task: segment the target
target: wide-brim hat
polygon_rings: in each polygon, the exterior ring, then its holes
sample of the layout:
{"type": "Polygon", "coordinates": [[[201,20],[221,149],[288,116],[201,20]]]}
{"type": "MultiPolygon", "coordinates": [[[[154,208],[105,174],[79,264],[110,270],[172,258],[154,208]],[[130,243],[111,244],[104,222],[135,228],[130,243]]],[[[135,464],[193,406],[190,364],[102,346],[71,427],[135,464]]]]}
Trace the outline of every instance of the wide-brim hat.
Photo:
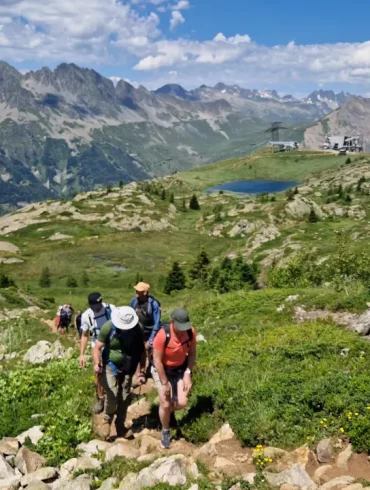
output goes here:
{"type": "Polygon", "coordinates": [[[133,308],[126,306],[118,307],[112,311],[111,318],[113,324],[117,329],[122,330],[129,330],[133,328],[138,324],[139,320],[138,316],[133,308]]]}

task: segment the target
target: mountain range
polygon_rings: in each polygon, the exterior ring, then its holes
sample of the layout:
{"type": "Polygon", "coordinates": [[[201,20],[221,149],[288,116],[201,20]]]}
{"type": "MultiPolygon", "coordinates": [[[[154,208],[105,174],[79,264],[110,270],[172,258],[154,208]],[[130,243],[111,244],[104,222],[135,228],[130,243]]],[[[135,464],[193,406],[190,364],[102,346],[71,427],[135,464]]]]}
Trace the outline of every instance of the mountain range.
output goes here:
{"type": "Polygon", "coordinates": [[[122,79],[116,84],[92,70],[65,63],[60,65],[53,71],[46,67],[23,75],[6,62],[0,62],[0,208],[4,211],[31,201],[72,194],[81,190],[152,177],[200,165],[207,162],[249,153],[265,144],[269,138],[267,131],[270,122],[278,120],[287,125],[295,125],[283,136],[298,139],[303,137],[304,130],[314,122],[353,97],[349,94],[319,91],[302,100],[289,96],[280,97],[277,92],[245,89],[234,85],[230,86],[220,83],[212,87],[202,86],[189,92],[179,85],[166,85],[153,92],[142,86],[136,88],[122,79]]]}

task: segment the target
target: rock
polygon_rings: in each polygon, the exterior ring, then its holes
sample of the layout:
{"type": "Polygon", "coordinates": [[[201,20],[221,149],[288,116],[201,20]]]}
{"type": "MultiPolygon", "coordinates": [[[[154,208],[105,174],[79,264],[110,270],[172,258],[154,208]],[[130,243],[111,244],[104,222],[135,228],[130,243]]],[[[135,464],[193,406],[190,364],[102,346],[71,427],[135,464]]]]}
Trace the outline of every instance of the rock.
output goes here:
{"type": "Polygon", "coordinates": [[[56,487],[59,490],[90,490],[91,486],[91,480],[89,476],[87,475],[80,475],[80,476],[73,480],[74,481],[69,481],[61,482],[60,486],[56,487]]]}
{"type": "Polygon", "coordinates": [[[24,432],[17,436],[17,439],[22,446],[25,442],[28,437],[32,443],[32,444],[36,446],[43,436],[43,426],[35,426],[30,429],[24,432]]]}
{"type": "Polygon", "coordinates": [[[321,484],[324,480],[326,483],[325,474],[326,474],[331,470],[334,468],[330,465],[325,465],[316,469],[316,470],[313,476],[313,480],[317,485],[321,485],[321,484]]]}
{"type": "Polygon", "coordinates": [[[243,475],[242,474],[242,479],[247,482],[251,485],[255,484],[254,483],[255,477],[256,477],[256,473],[247,473],[243,475]]]}
{"type": "Polygon", "coordinates": [[[248,235],[258,230],[267,225],[262,220],[250,221],[249,221],[245,219],[236,223],[233,228],[229,231],[228,235],[233,238],[239,235],[248,235]]]}
{"type": "Polygon", "coordinates": [[[98,490],[113,490],[117,488],[118,483],[116,478],[112,477],[104,481],[98,490]]]}
{"type": "Polygon", "coordinates": [[[12,455],[16,455],[18,451],[19,447],[19,443],[17,439],[15,438],[3,438],[0,442],[0,454],[2,454],[6,456],[12,455]]]}
{"type": "Polygon", "coordinates": [[[265,243],[272,241],[281,236],[279,229],[274,225],[270,224],[259,231],[252,239],[248,241],[248,251],[252,251],[258,248],[265,243]]]}
{"type": "Polygon", "coordinates": [[[151,462],[155,460],[158,456],[157,454],[148,454],[140,456],[137,459],[138,462],[151,462]]]}
{"type": "Polygon", "coordinates": [[[294,295],[291,295],[286,298],[285,301],[286,302],[290,303],[293,302],[297,301],[300,297],[300,295],[298,294],[294,295]]]}
{"type": "Polygon", "coordinates": [[[216,444],[212,443],[208,442],[210,443],[207,443],[200,448],[199,453],[201,455],[207,456],[211,456],[213,457],[217,455],[217,451],[216,444]]]}
{"type": "Polygon", "coordinates": [[[369,335],[370,331],[370,309],[358,317],[351,325],[353,330],[359,334],[364,336],[369,335]]]}
{"type": "Polygon", "coordinates": [[[37,453],[30,450],[24,446],[19,449],[19,450],[15,458],[15,463],[16,467],[20,470],[22,474],[32,473],[38,470],[44,466],[46,462],[44,458],[37,453]]]}
{"type": "Polygon", "coordinates": [[[28,485],[33,481],[47,481],[55,479],[57,477],[58,473],[56,469],[52,467],[46,467],[38,470],[34,472],[28,474],[22,477],[21,481],[21,485],[24,487],[28,485]]]}
{"type": "Polygon", "coordinates": [[[334,454],[334,450],[333,445],[331,439],[327,438],[322,440],[318,443],[316,451],[318,463],[329,463],[332,459],[334,454]]]}
{"type": "Polygon", "coordinates": [[[130,473],[122,481],[119,488],[121,490],[141,490],[142,488],[155,486],[160,483],[168,483],[169,486],[186,485],[188,476],[192,479],[197,479],[199,476],[198,468],[194,461],[180,454],[178,455],[174,455],[167,458],[160,458],[147,468],[143,469],[138,475],[130,473]]]}
{"type": "Polygon", "coordinates": [[[207,341],[203,335],[201,334],[197,334],[196,338],[197,342],[203,342],[207,343],[207,341]]]}
{"type": "Polygon", "coordinates": [[[14,490],[18,489],[20,485],[20,481],[21,477],[17,475],[3,479],[0,479],[0,490],[14,490]]]}
{"type": "Polygon", "coordinates": [[[266,471],[263,473],[268,482],[273,486],[280,486],[284,484],[288,484],[296,486],[301,489],[310,490],[316,490],[317,486],[311,479],[306,471],[301,465],[295,465],[290,468],[278,474],[272,473],[266,471]]]}
{"type": "Polygon", "coordinates": [[[140,445],[140,449],[139,450],[141,456],[146,455],[151,453],[154,451],[158,450],[159,446],[159,441],[149,435],[143,435],[139,440],[140,445]]]}
{"type": "Polygon", "coordinates": [[[188,490],[199,490],[199,486],[197,484],[193,484],[188,490]]]}
{"type": "Polygon", "coordinates": [[[97,453],[99,451],[105,451],[111,447],[111,443],[109,443],[105,441],[97,440],[97,439],[91,441],[87,443],[82,443],[77,446],[77,449],[81,451],[84,455],[90,456],[97,453]]]}
{"type": "Polygon", "coordinates": [[[113,445],[107,450],[105,460],[108,462],[112,460],[117,456],[123,457],[129,459],[134,459],[138,458],[140,454],[138,450],[127,443],[120,442],[113,445]]]}
{"type": "Polygon", "coordinates": [[[299,487],[296,486],[291,484],[283,484],[282,486],[281,484],[280,490],[299,490],[299,487]]]}
{"type": "Polygon", "coordinates": [[[26,353],[23,358],[23,360],[32,364],[41,364],[47,361],[52,359],[51,351],[51,346],[50,342],[46,341],[39,341],[36,345],[32,346],[26,353]]]}
{"type": "Polygon", "coordinates": [[[350,444],[343,450],[345,451],[340,452],[337,458],[336,465],[339,468],[343,470],[347,470],[348,468],[348,463],[353,454],[352,450],[352,446],[350,444]]]}
{"type": "Polygon", "coordinates": [[[346,487],[353,483],[355,480],[355,478],[351,476],[342,476],[333,479],[329,481],[320,487],[320,490],[330,490],[334,488],[337,490],[341,490],[346,487]]]}
{"type": "Polygon", "coordinates": [[[48,238],[48,240],[53,241],[60,240],[64,240],[73,238],[73,236],[62,234],[58,232],[48,238]]]}
{"type": "Polygon", "coordinates": [[[268,446],[263,449],[263,453],[264,457],[271,458],[274,460],[285,457],[286,456],[289,454],[288,452],[282,449],[268,446]]]}
{"type": "Polygon", "coordinates": [[[210,439],[209,443],[216,444],[227,440],[234,439],[235,435],[231,428],[229,424],[228,423],[223,425],[219,431],[210,439]]]}
{"type": "Polygon", "coordinates": [[[64,463],[60,468],[60,477],[63,479],[65,479],[69,477],[74,471],[77,464],[77,458],[72,458],[64,463]]]}
{"type": "Polygon", "coordinates": [[[6,479],[15,476],[15,472],[14,470],[6,460],[4,456],[0,455],[0,482],[2,478],[3,479],[6,479]]]}
{"type": "Polygon", "coordinates": [[[98,460],[89,456],[83,456],[81,457],[76,459],[76,462],[73,471],[79,471],[89,469],[93,469],[100,468],[102,463],[98,460]]]}
{"type": "Polygon", "coordinates": [[[225,458],[217,456],[214,461],[213,465],[215,469],[221,469],[226,467],[235,466],[235,464],[231,461],[225,458]]]}
{"type": "Polygon", "coordinates": [[[37,480],[33,481],[28,485],[27,490],[50,490],[51,487],[45,483],[41,481],[35,481],[37,480]]]}
{"type": "Polygon", "coordinates": [[[344,488],[346,489],[343,490],[361,490],[363,489],[363,485],[360,483],[355,483],[353,484],[352,484],[344,488]]]}
{"type": "Polygon", "coordinates": [[[312,209],[314,210],[317,216],[321,218],[323,215],[321,208],[313,201],[307,198],[303,198],[299,196],[295,196],[294,200],[290,202],[286,205],[285,210],[286,214],[291,217],[296,219],[297,218],[302,218],[309,215],[312,209]]]}

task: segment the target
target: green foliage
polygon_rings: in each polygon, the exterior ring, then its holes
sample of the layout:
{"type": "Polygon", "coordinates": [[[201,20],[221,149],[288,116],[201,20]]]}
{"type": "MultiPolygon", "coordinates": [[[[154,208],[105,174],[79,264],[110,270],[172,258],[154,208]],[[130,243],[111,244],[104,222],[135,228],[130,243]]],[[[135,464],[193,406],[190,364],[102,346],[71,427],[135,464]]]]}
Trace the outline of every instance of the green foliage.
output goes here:
{"type": "Polygon", "coordinates": [[[66,281],[66,286],[69,288],[76,288],[78,287],[78,283],[76,279],[72,276],[69,276],[66,281]]]}
{"type": "Polygon", "coordinates": [[[320,220],[319,219],[314,209],[312,208],[309,215],[308,220],[309,223],[316,223],[320,220]]]}
{"type": "Polygon", "coordinates": [[[214,221],[217,223],[222,221],[222,214],[221,216],[222,209],[222,205],[216,205],[214,209],[214,221]]]}
{"type": "Polygon", "coordinates": [[[196,195],[194,194],[193,194],[190,201],[189,205],[189,209],[194,210],[200,210],[200,206],[196,195]]]}
{"type": "Polygon", "coordinates": [[[181,211],[183,212],[187,212],[186,202],[184,198],[182,201],[181,207],[181,211]]]}
{"type": "Polygon", "coordinates": [[[346,165],[351,164],[352,161],[350,157],[348,157],[345,162],[346,165]]]}
{"type": "Polygon", "coordinates": [[[89,282],[89,278],[88,275],[86,271],[83,271],[83,273],[81,279],[81,283],[83,287],[87,287],[88,286],[90,281],[89,282]]]}
{"type": "Polygon", "coordinates": [[[2,272],[0,270],[0,287],[1,289],[6,288],[14,287],[16,286],[14,281],[2,272]]]}
{"type": "Polygon", "coordinates": [[[162,189],[161,194],[161,200],[165,201],[167,197],[166,190],[164,189],[162,189]]]}
{"type": "Polygon", "coordinates": [[[112,192],[112,190],[113,190],[111,185],[109,185],[108,187],[107,185],[106,193],[108,194],[112,192]]]}
{"type": "Polygon", "coordinates": [[[49,465],[57,465],[77,455],[76,447],[79,443],[88,441],[92,437],[91,416],[91,405],[93,390],[90,373],[86,371],[81,371],[76,360],[68,359],[54,362],[41,367],[35,367],[23,366],[3,374],[0,379],[0,397],[2,401],[0,405],[0,438],[6,436],[15,436],[35,425],[35,421],[30,416],[34,414],[46,414],[41,423],[45,428],[45,435],[41,440],[36,448],[48,461],[49,465]]]}
{"type": "Polygon", "coordinates": [[[294,195],[295,195],[293,190],[292,189],[288,189],[288,191],[286,193],[287,201],[292,202],[290,201],[294,201],[294,195]]]}
{"type": "Polygon", "coordinates": [[[41,272],[39,283],[40,287],[45,288],[50,288],[51,284],[51,276],[50,271],[48,267],[44,267],[41,272]]]}
{"type": "Polygon", "coordinates": [[[119,182],[119,189],[122,189],[124,185],[123,181],[121,179],[119,182]]]}
{"type": "Polygon", "coordinates": [[[166,294],[170,294],[173,291],[180,291],[186,288],[186,280],[185,275],[180,266],[179,262],[174,262],[172,269],[168,275],[166,281],[164,291],[166,294]]]}
{"type": "Polygon", "coordinates": [[[194,281],[199,280],[203,282],[206,282],[208,278],[209,272],[210,260],[205,250],[203,248],[198,255],[196,260],[190,270],[189,273],[190,278],[194,281]]]}
{"type": "Polygon", "coordinates": [[[169,199],[171,204],[174,204],[175,202],[175,196],[173,192],[170,194],[170,199],[169,199]]]}

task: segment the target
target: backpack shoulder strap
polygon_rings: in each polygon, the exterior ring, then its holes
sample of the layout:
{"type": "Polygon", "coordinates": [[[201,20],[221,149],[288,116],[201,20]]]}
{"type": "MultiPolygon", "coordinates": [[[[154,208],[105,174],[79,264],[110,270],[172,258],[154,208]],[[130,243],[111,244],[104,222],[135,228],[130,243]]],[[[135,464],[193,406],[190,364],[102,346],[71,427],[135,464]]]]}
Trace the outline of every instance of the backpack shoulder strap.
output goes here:
{"type": "Polygon", "coordinates": [[[194,336],[193,334],[193,330],[192,327],[189,331],[188,329],[188,342],[191,342],[192,341],[194,336]]]}
{"type": "Polygon", "coordinates": [[[162,327],[165,332],[166,335],[165,348],[168,346],[171,338],[171,333],[170,324],[168,323],[164,324],[162,324],[162,327]]]}
{"type": "Polygon", "coordinates": [[[108,321],[111,320],[112,310],[110,304],[107,304],[105,307],[105,314],[108,321]]]}
{"type": "Polygon", "coordinates": [[[109,337],[109,341],[111,342],[113,338],[117,335],[117,330],[113,323],[112,324],[111,329],[109,337]]]}

